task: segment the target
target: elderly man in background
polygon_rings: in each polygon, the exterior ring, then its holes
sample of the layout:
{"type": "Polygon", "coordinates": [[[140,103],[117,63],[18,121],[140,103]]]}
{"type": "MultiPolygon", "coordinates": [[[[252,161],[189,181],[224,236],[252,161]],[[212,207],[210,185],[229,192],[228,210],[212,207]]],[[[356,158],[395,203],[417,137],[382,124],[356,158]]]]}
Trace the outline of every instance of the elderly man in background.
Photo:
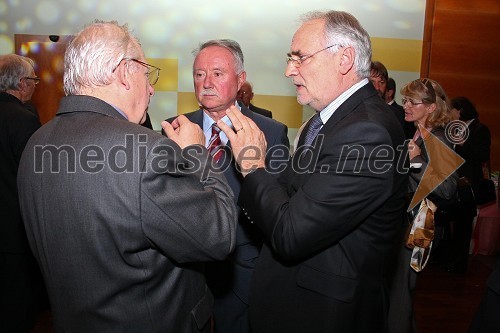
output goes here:
{"type": "Polygon", "coordinates": [[[245,106],[254,112],[270,118],[272,118],[272,112],[266,109],[261,108],[254,105],[251,102],[254,96],[253,89],[253,87],[251,83],[247,81],[245,81],[242,85],[238,92],[237,99],[241,101],[245,106]]]}
{"type": "Polygon", "coordinates": [[[32,59],[14,54],[0,55],[0,229],[0,326],[2,331],[9,332],[28,332],[34,324],[36,318],[40,289],[43,285],[39,271],[28,244],[20,212],[17,187],[16,183],[20,158],[27,141],[40,126],[38,118],[25,103],[30,100],[40,79],[36,76],[32,59]]]}

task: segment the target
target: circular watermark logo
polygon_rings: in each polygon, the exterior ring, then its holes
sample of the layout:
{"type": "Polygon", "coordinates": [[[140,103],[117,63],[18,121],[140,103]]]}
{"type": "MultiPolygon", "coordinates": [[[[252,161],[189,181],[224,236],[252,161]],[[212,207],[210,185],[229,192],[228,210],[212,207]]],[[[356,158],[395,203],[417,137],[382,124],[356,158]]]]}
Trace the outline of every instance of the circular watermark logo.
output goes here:
{"type": "Polygon", "coordinates": [[[454,144],[460,144],[464,143],[467,139],[469,135],[469,129],[467,125],[464,121],[458,120],[453,120],[446,125],[445,130],[445,135],[448,141],[454,144]]]}

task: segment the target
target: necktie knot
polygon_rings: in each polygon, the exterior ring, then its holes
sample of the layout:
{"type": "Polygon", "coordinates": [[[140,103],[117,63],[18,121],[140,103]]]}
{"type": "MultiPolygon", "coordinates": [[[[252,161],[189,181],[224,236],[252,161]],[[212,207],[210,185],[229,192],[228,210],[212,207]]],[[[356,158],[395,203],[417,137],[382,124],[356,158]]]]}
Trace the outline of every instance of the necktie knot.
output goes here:
{"type": "Polygon", "coordinates": [[[212,131],[212,136],[217,135],[219,135],[220,129],[215,123],[214,124],[213,123],[211,127],[212,131]]]}
{"type": "Polygon", "coordinates": [[[309,124],[309,126],[307,130],[304,142],[305,145],[310,145],[318,133],[321,128],[323,124],[322,120],[318,111],[312,118],[309,124]]]}

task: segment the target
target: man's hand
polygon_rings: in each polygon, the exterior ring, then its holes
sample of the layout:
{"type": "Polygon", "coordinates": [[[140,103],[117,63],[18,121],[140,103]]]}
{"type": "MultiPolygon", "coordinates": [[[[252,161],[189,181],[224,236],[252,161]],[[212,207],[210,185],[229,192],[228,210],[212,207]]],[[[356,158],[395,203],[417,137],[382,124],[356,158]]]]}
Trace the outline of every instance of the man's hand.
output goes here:
{"type": "Polygon", "coordinates": [[[225,112],[233,124],[234,130],[221,120],[217,122],[218,127],[225,133],[231,143],[232,152],[241,170],[241,172],[244,177],[252,171],[258,168],[265,167],[265,158],[267,143],[264,134],[251,119],[243,115],[237,107],[232,106],[225,112]]]}
{"type": "Polygon", "coordinates": [[[183,115],[179,115],[171,124],[166,121],[162,121],[161,125],[167,136],[179,145],[183,149],[188,146],[198,144],[205,146],[205,137],[203,132],[200,127],[196,124],[190,121],[183,115]]]}

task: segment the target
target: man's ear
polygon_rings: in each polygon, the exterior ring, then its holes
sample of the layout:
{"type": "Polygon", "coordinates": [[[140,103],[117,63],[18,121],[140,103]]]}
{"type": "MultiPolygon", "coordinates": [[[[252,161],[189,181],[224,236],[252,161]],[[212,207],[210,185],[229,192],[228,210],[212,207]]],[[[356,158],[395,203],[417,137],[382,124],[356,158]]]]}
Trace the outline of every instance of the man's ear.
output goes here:
{"type": "Polygon", "coordinates": [[[243,71],[238,75],[238,91],[239,91],[241,87],[246,80],[246,73],[247,72],[243,71]]]}
{"type": "Polygon", "coordinates": [[[128,68],[128,62],[126,61],[122,61],[115,71],[116,79],[117,80],[117,84],[124,86],[126,90],[130,89],[130,84],[131,74],[128,68]]]}
{"type": "Polygon", "coordinates": [[[18,90],[22,92],[25,92],[26,91],[28,87],[27,80],[21,78],[18,84],[18,90]]]}
{"type": "Polygon", "coordinates": [[[346,74],[353,68],[354,64],[355,56],[355,52],[354,48],[350,46],[345,46],[347,47],[341,47],[339,48],[340,62],[339,66],[341,74],[345,75],[346,74]]]}

